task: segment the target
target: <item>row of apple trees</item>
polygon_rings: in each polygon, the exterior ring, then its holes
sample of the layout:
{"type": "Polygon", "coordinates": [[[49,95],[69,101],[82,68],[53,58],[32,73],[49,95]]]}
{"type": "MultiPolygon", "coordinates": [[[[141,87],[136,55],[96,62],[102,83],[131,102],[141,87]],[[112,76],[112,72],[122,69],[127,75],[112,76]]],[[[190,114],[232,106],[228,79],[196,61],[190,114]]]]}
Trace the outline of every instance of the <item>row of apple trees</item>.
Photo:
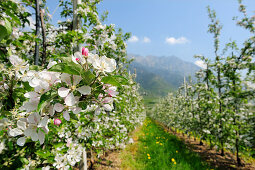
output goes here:
{"type": "Polygon", "coordinates": [[[56,14],[50,14],[47,7],[46,0],[5,0],[0,3],[0,102],[0,169],[34,168],[51,169],[68,169],[80,166],[84,154],[89,153],[91,161],[108,150],[125,147],[126,143],[130,141],[129,132],[142,122],[145,116],[142,100],[138,93],[138,87],[133,80],[135,76],[128,74],[126,67],[129,63],[126,55],[126,45],[125,40],[129,39],[130,34],[123,34],[121,30],[117,30],[114,25],[102,25],[106,15],[99,16],[97,9],[100,0],[84,0],[80,1],[60,0],[58,7],[60,11],[61,21],[54,23],[52,19],[56,14]]]}
{"type": "Polygon", "coordinates": [[[238,21],[237,24],[249,31],[251,36],[243,42],[242,48],[238,48],[236,43],[233,41],[227,44],[222,51],[222,53],[219,52],[219,38],[222,27],[216,17],[215,11],[208,8],[209,17],[211,21],[208,32],[212,33],[214,37],[214,45],[215,59],[211,60],[203,56],[196,56],[199,60],[202,69],[196,73],[196,82],[189,81],[185,81],[176,94],[170,94],[166,97],[160,100],[154,109],[151,116],[168,126],[182,131],[187,134],[191,134],[201,138],[200,144],[203,144],[202,140],[206,140],[210,143],[211,147],[215,146],[221,150],[221,155],[224,155],[224,147],[235,152],[238,165],[241,165],[240,155],[239,157],[240,150],[251,150],[250,154],[254,154],[255,142],[255,117],[254,96],[255,92],[254,75],[255,66],[254,68],[255,42],[255,16],[249,17],[246,11],[246,7],[240,2],[239,11],[243,14],[243,18],[238,21]]]}

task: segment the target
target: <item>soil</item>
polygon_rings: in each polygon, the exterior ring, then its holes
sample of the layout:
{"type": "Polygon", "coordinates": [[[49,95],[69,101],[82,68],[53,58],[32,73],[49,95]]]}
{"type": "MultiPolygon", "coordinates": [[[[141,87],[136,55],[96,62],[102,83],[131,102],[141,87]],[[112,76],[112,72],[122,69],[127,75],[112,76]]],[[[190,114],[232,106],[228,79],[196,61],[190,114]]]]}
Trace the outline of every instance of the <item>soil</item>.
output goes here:
{"type": "Polygon", "coordinates": [[[115,150],[107,152],[106,152],[105,156],[104,156],[99,160],[96,161],[93,167],[93,169],[98,170],[120,170],[121,168],[121,161],[120,156],[121,150],[115,150]]]}
{"type": "MultiPolygon", "coordinates": [[[[97,170],[119,170],[124,168],[121,168],[121,155],[123,151],[124,150],[114,150],[112,151],[108,151],[104,156],[100,158],[100,162],[99,160],[94,163],[93,168],[90,169],[97,170]]],[[[141,126],[137,128],[131,133],[130,132],[130,137],[132,137],[134,141],[134,143],[137,143],[138,139],[136,132],[140,130],[141,126]]],[[[135,155],[135,153],[137,149],[138,148],[134,146],[136,145],[131,145],[135,148],[131,151],[130,151],[132,155],[135,155]]],[[[126,169],[125,167],[124,169],[126,169]]]]}

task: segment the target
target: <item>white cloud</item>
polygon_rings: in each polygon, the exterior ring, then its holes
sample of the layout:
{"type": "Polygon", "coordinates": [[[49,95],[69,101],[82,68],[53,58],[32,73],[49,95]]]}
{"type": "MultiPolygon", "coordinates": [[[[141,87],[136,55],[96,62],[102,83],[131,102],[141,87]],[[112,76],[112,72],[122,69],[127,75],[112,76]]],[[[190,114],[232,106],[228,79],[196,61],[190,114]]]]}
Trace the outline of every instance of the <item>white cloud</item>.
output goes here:
{"type": "Polygon", "coordinates": [[[128,39],[128,42],[138,42],[139,40],[140,39],[136,36],[132,36],[132,37],[128,39]]]}
{"type": "Polygon", "coordinates": [[[27,18],[29,22],[29,25],[27,22],[25,25],[25,30],[27,30],[36,29],[35,25],[36,23],[34,19],[30,16],[27,18]]]}
{"type": "Polygon", "coordinates": [[[171,45],[178,44],[184,44],[189,42],[189,40],[187,38],[183,37],[177,38],[171,37],[167,37],[165,40],[165,42],[171,45]]]}
{"type": "Polygon", "coordinates": [[[195,64],[201,68],[206,69],[207,67],[206,63],[205,63],[201,60],[197,60],[196,62],[195,60],[195,64]]]}
{"type": "Polygon", "coordinates": [[[144,37],[143,42],[146,43],[150,43],[151,42],[150,38],[146,37],[144,37]]]}

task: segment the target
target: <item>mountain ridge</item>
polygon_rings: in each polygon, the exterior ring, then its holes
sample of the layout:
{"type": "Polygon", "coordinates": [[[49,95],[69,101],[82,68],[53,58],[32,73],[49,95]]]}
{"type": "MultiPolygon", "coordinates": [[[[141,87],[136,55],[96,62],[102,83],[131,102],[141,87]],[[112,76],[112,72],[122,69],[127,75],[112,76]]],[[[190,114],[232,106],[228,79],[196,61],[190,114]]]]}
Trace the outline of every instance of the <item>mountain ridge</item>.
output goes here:
{"type": "Polygon", "coordinates": [[[137,76],[136,77],[136,81],[140,84],[142,93],[146,93],[153,96],[165,96],[168,92],[177,90],[180,85],[182,84],[184,77],[188,78],[189,76],[194,80],[195,74],[200,68],[191,62],[185,61],[173,55],[171,56],[162,56],[160,57],[151,55],[145,56],[137,55],[133,54],[129,54],[128,57],[130,59],[134,58],[134,61],[130,64],[129,69],[132,73],[136,72],[137,76]]]}

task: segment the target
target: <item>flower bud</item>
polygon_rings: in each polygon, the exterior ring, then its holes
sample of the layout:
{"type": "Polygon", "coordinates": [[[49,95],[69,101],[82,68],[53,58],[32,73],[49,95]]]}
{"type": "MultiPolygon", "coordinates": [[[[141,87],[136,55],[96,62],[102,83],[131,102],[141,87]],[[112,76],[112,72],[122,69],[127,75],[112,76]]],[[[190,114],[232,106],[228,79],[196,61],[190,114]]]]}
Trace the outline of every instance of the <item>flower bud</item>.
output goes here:
{"type": "Polygon", "coordinates": [[[54,122],[55,125],[59,126],[62,122],[60,119],[55,119],[54,122]]]}
{"type": "Polygon", "coordinates": [[[82,55],[87,56],[88,56],[88,48],[83,47],[82,50],[82,55]]]}

